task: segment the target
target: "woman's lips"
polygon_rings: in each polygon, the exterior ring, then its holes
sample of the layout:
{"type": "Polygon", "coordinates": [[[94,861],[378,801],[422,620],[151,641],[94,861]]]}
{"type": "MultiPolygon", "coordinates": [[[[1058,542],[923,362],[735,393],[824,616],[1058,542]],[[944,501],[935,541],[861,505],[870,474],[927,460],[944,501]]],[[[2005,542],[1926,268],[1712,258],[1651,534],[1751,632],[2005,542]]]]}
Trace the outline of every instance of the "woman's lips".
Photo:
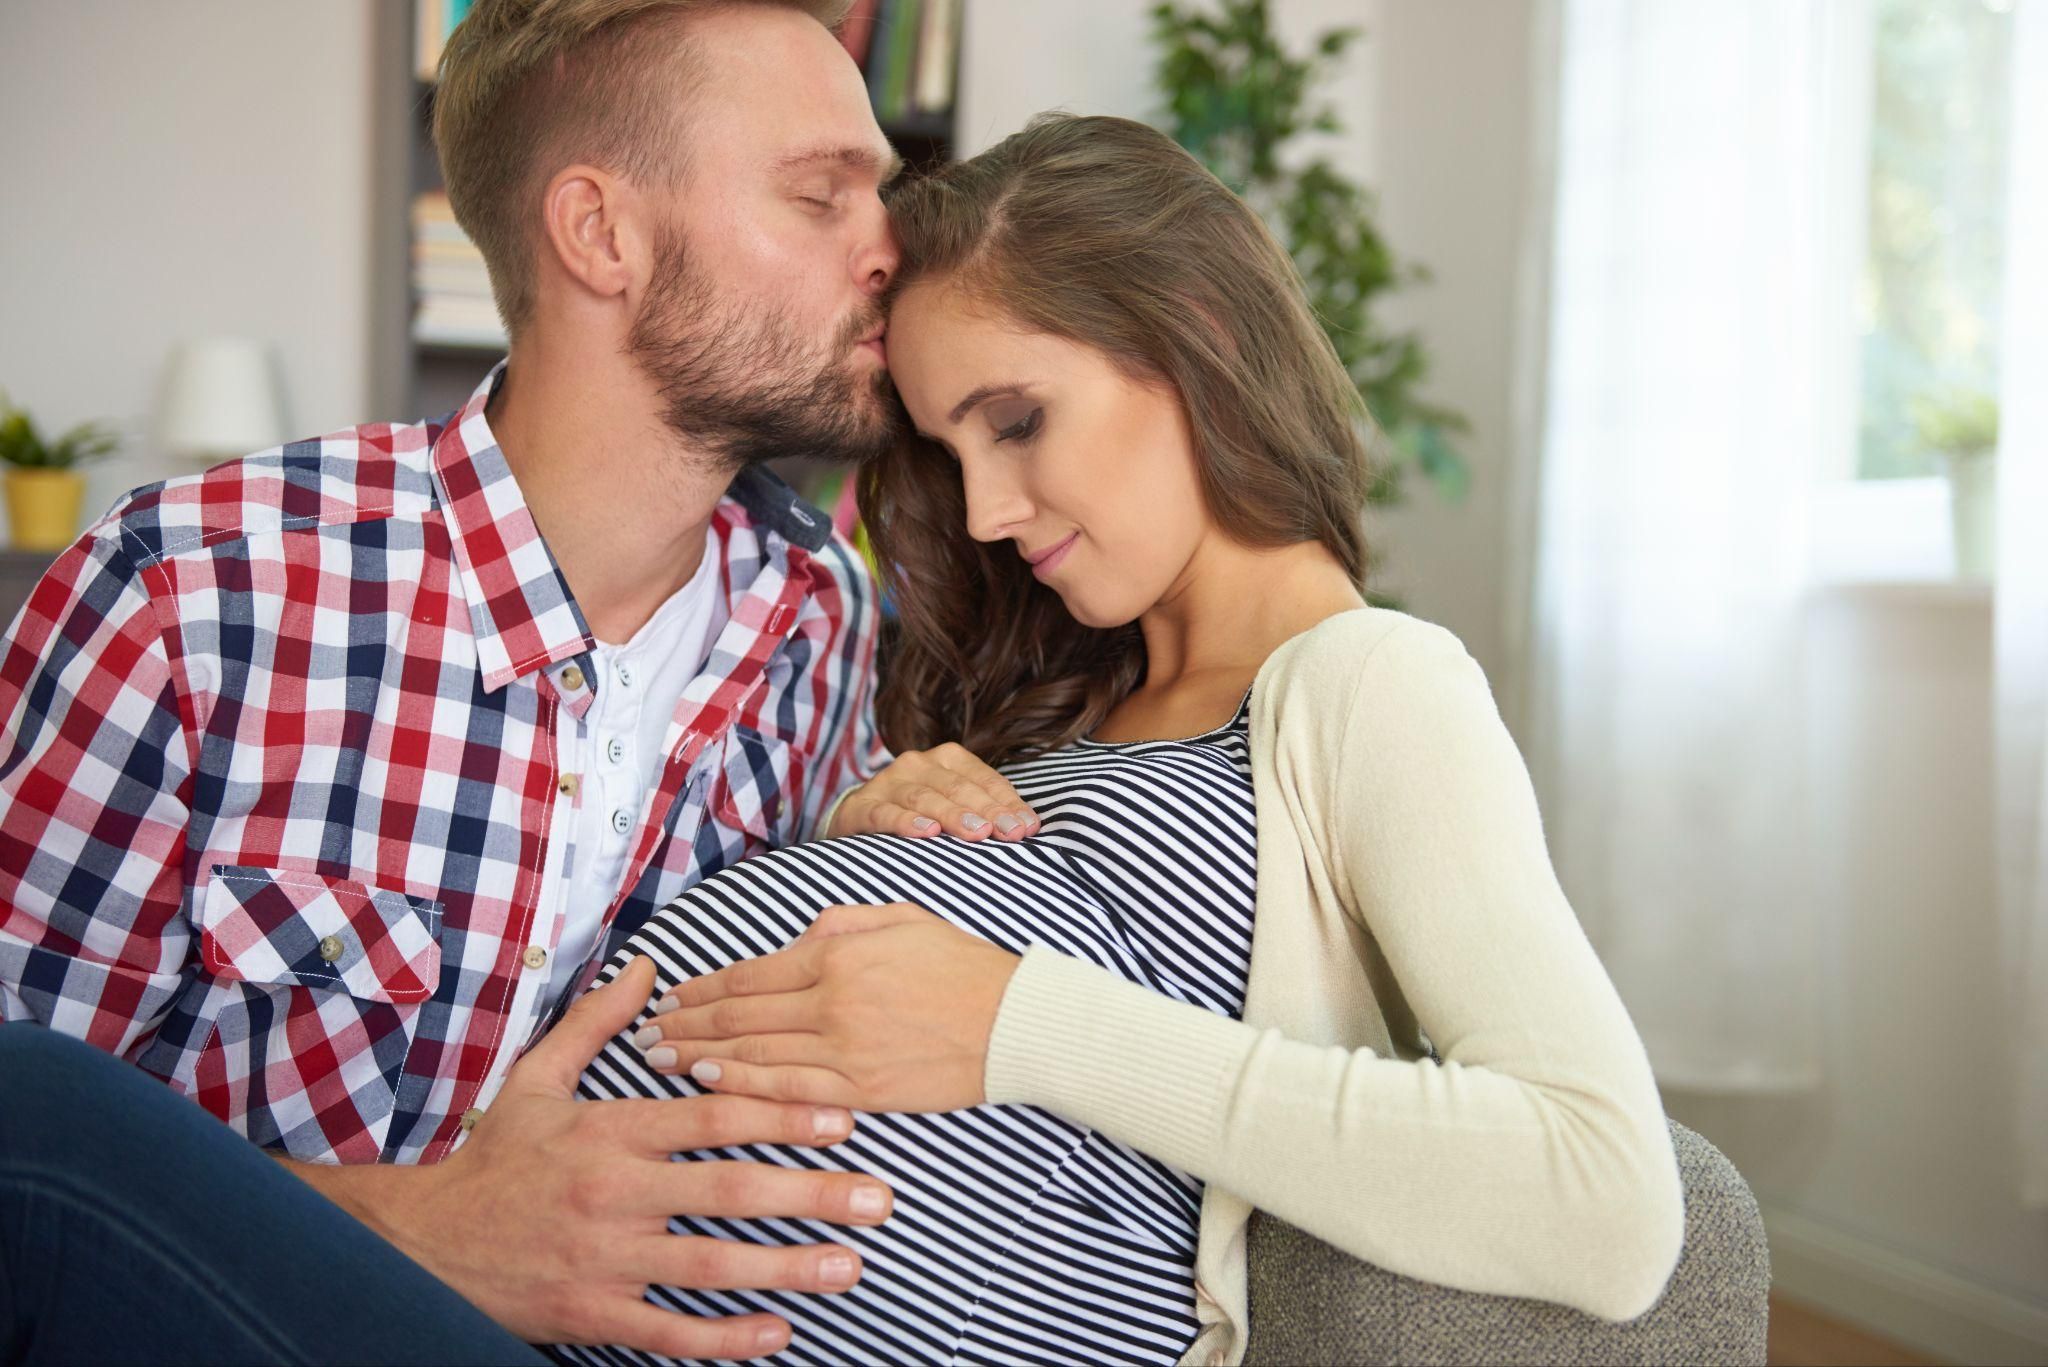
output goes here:
{"type": "Polygon", "coordinates": [[[866,351],[874,356],[877,360],[886,364],[886,354],[885,339],[881,337],[865,340],[857,344],[857,349],[866,351]]]}
{"type": "Polygon", "coordinates": [[[1070,553],[1078,538],[1078,530],[1059,543],[1050,551],[1033,563],[1032,567],[1034,576],[1042,580],[1046,579],[1070,553]]]}

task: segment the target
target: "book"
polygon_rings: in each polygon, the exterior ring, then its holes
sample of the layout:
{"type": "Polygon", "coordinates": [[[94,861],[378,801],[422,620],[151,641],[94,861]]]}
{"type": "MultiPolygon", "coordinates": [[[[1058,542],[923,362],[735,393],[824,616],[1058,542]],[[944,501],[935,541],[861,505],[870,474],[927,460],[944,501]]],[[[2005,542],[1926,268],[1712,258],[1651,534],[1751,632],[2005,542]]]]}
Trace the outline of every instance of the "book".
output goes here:
{"type": "Polygon", "coordinates": [[[448,39],[470,11],[474,0],[415,0],[415,71],[419,80],[430,83],[438,80],[438,67],[448,39]]]}
{"type": "Polygon", "coordinates": [[[882,97],[877,107],[878,116],[885,122],[902,120],[911,110],[911,98],[921,25],[922,0],[889,0],[888,10],[891,21],[886,59],[887,66],[882,97]]]}
{"type": "Polygon", "coordinates": [[[924,0],[923,23],[919,43],[913,105],[921,112],[945,112],[952,108],[962,0],[924,0]]]}

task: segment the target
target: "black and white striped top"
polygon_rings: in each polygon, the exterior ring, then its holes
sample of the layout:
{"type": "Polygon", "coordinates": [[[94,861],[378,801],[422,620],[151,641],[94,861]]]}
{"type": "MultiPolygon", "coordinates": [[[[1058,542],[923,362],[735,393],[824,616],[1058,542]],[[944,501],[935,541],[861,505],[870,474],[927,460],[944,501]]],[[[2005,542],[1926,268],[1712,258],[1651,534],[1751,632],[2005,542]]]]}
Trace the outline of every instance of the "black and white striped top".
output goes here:
{"type": "MultiPolygon", "coordinates": [[[[862,1254],[863,1281],[843,1295],[653,1289],[648,1299],[692,1315],[774,1312],[792,1322],[792,1345],[771,1360],[785,1363],[1176,1362],[1195,1335],[1193,1276],[1201,1182],[1122,1144],[1033,1107],[987,1105],[943,1114],[864,1114],[850,1139],[829,1150],[757,1145],[678,1157],[745,1157],[786,1166],[872,1173],[895,1190],[894,1215],[880,1229],[849,1228],[808,1221],[675,1218],[673,1231],[767,1243],[844,1242],[862,1254]]],[[[1095,964],[1167,996],[1237,1018],[1243,1006],[1254,914],[1255,822],[1247,743],[1248,696],[1230,723],[1200,738],[1124,743],[1081,741],[1002,771],[1043,822],[1041,834],[1016,843],[867,835],[797,846],[747,861],[688,891],[651,920],[602,972],[607,982],[637,953],[656,959],[661,993],[681,979],[786,946],[824,905],[911,901],[1012,951],[1035,943],[1095,964]]],[[[691,1095],[702,1091],[691,1079],[650,1073],[624,1035],[593,1061],[578,1091],[585,1098],[691,1095]]],[[[647,1361],[628,1351],[560,1348],[573,1361],[647,1361]]]]}

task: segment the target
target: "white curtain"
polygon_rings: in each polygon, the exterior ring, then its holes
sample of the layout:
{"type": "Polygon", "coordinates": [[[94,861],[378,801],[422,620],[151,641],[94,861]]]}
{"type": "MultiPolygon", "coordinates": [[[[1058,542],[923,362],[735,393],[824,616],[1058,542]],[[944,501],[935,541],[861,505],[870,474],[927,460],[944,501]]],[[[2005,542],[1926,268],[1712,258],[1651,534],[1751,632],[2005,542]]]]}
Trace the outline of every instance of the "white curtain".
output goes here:
{"type": "Polygon", "coordinates": [[[1819,486],[1846,470],[1853,433],[1853,342],[1850,301],[1849,244],[1859,203],[1843,149],[1842,7],[1802,0],[1717,0],[1713,3],[1565,0],[1560,9],[1552,276],[1530,640],[1527,742],[1561,879],[1631,1011],[1663,1084],[1713,1090],[1790,1090],[1817,1082],[1815,959],[1823,895],[1807,836],[1801,614],[1811,575],[1811,515],[1819,486]]]}
{"type": "Polygon", "coordinates": [[[2015,15],[2005,322],[2002,350],[1999,557],[1995,612],[1996,712],[2002,959],[2018,1112],[2022,1198],[2027,1206],[2048,1209],[2048,744],[2048,487],[2048,0],[2021,0],[2015,15]]]}

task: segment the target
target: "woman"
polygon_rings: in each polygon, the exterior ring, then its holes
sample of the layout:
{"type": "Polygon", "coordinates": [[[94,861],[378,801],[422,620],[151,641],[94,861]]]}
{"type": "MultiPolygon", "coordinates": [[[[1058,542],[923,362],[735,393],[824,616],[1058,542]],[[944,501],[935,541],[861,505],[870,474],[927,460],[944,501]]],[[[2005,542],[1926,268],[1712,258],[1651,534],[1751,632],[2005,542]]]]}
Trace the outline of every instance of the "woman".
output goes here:
{"type": "MultiPolygon", "coordinates": [[[[656,1291],[663,1303],[700,1314],[772,1309],[794,1322],[788,1359],[1238,1361],[1247,1331],[1243,1225],[1256,1205],[1384,1268],[1461,1288],[1544,1298],[1623,1320],[1653,1304],[1679,1255],[1683,1200],[1645,1051],[1552,876],[1526,773],[1475,665],[1446,631],[1363,604],[1365,464],[1355,392],[1310,313],[1288,259],[1250,211],[1166,137],[1127,120],[1047,116],[983,155],[899,190],[890,205],[904,253],[888,340],[893,378],[918,435],[863,477],[863,507],[905,629],[878,706],[899,761],[842,804],[828,840],[750,861],[692,891],[651,922],[606,973],[645,953],[658,962],[662,999],[585,1074],[586,1096],[724,1090],[850,1106],[872,1114],[833,1151],[754,1149],[757,1159],[868,1170],[896,1188],[895,1217],[877,1231],[748,1226],[749,1239],[853,1241],[867,1269],[857,1289],[837,1299],[656,1291]]],[[[703,1219],[673,1227],[729,1236],[731,1225],[703,1219]]]]}

